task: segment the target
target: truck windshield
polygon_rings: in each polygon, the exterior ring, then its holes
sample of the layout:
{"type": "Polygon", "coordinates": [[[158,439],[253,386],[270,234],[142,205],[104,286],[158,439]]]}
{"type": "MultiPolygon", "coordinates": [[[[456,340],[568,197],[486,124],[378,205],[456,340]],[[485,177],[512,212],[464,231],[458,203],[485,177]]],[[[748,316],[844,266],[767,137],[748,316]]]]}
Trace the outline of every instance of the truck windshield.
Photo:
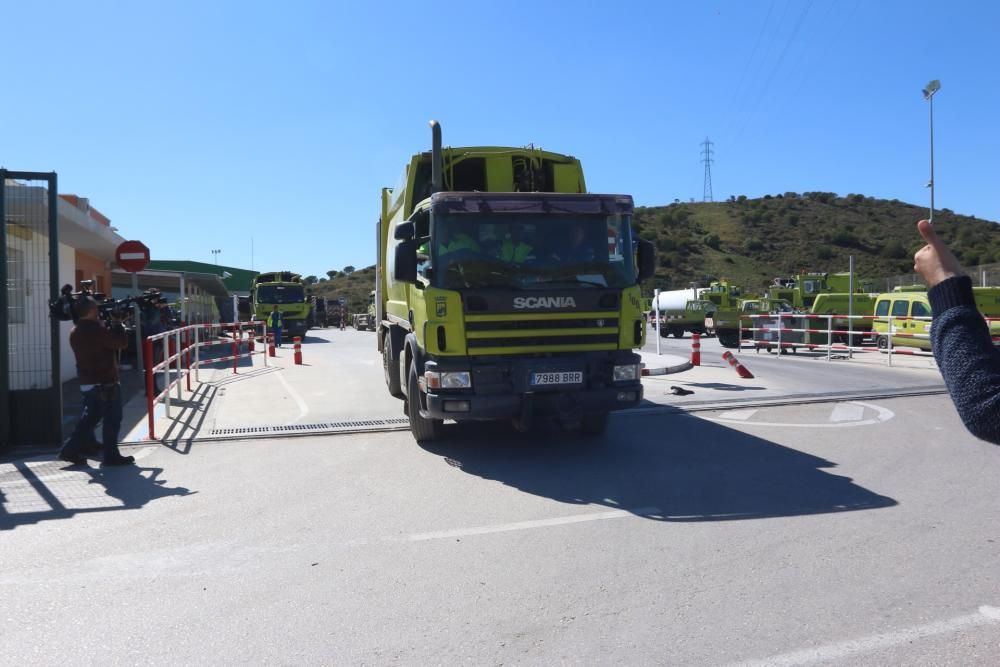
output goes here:
{"type": "Polygon", "coordinates": [[[304,287],[294,286],[270,285],[268,286],[262,286],[257,288],[257,297],[256,301],[259,303],[282,304],[301,303],[304,301],[304,287]]]}
{"type": "Polygon", "coordinates": [[[433,277],[434,285],[446,289],[501,287],[521,289],[552,286],[584,285],[620,288],[635,285],[635,277],[629,215],[565,215],[496,213],[492,214],[439,214],[434,218],[433,277]]]}

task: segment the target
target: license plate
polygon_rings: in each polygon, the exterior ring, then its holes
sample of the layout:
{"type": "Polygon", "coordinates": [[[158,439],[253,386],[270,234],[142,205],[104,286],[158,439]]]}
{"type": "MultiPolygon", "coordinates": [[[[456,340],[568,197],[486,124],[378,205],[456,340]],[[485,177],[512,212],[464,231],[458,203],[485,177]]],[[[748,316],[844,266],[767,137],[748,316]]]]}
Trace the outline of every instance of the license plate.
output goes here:
{"type": "Polygon", "coordinates": [[[560,385],[583,384],[583,373],[578,370],[573,372],[541,372],[531,373],[530,382],[531,386],[552,385],[560,385]]]}

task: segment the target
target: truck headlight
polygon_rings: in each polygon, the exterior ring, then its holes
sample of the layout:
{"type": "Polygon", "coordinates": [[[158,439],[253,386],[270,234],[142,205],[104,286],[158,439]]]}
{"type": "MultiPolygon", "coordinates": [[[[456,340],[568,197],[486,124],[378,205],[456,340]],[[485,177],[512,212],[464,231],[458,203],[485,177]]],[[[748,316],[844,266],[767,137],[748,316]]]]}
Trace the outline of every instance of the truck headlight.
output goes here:
{"type": "Polygon", "coordinates": [[[629,364],[627,365],[615,365],[613,368],[613,380],[617,382],[624,381],[634,381],[640,377],[639,364],[629,364]]]}
{"type": "Polygon", "coordinates": [[[472,387],[471,378],[471,373],[467,371],[425,371],[425,377],[426,387],[429,389],[468,389],[472,387]]]}

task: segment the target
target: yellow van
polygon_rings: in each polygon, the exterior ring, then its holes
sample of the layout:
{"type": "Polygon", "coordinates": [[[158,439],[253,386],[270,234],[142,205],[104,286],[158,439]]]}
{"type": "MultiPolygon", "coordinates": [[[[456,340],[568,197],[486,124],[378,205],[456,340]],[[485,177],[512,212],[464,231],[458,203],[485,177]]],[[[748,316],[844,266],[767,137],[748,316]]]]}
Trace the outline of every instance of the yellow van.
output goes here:
{"type": "Polygon", "coordinates": [[[873,330],[878,348],[883,350],[888,348],[890,335],[893,348],[898,346],[913,347],[928,351],[932,348],[929,337],[932,313],[926,291],[913,291],[907,290],[878,294],[875,305],[873,330]],[[898,319],[894,318],[927,318],[925,319],[898,319]],[[890,330],[890,316],[892,317],[890,330]]]}
{"type": "MultiPolygon", "coordinates": [[[[932,313],[926,290],[918,290],[912,286],[896,287],[893,292],[878,295],[875,307],[875,317],[873,329],[878,347],[882,349],[888,348],[889,321],[888,316],[897,317],[931,317],[932,313]]],[[[931,350],[929,337],[913,338],[914,334],[930,334],[930,320],[892,320],[892,347],[900,346],[915,347],[924,350],[931,350]]],[[[981,314],[989,318],[1000,318],[1000,287],[974,287],[973,292],[976,305],[981,314]]],[[[995,344],[1000,345],[1000,320],[989,322],[989,328],[995,344]]]]}

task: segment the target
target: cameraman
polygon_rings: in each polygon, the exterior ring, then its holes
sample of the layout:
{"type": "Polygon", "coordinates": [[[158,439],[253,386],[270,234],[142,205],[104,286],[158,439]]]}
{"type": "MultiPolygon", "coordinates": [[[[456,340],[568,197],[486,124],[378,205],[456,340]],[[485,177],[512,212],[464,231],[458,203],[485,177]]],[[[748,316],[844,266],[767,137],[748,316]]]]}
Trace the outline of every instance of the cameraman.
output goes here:
{"type": "Polygon", "coordinates": [[[126,347],[127,339],[121,320],[121,312],[112,312],[111,329],[105,328],[100,321],[97,302],[89,297],[81,297],[75,304],[78,320],[70,335],[70,343],[76,359],[80,386],[84,400],[80,418],[73,432],[60,451],[59,458],[75,465],[86,464],[87,443],[91,441],[93,431],[99,421],[103,421],[102,435],[103,453],[102,466],[117,466],[134,464],[134,457],[121,455],[117,447],[122,416],[122,403],[116,352],[126,347]]]}

